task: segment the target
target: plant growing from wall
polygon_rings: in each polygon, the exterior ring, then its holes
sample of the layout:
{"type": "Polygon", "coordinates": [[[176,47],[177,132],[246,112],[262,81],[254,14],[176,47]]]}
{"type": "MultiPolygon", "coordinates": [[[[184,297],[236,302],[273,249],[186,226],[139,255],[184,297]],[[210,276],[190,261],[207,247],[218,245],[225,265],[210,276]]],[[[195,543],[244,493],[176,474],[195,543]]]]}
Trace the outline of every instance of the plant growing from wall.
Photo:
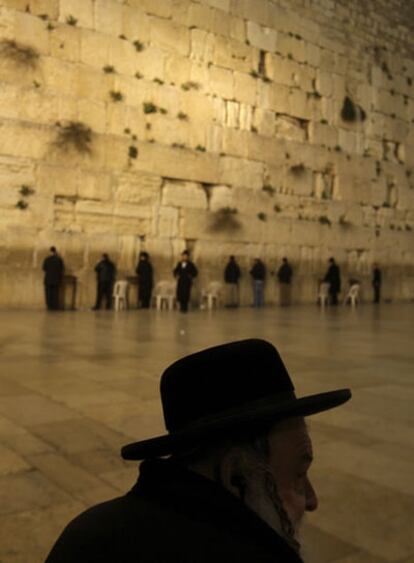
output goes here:
{"type": "Polygon", "coordinates": [[[135,78],[139,79],[138,80],[143,78],[143,74],[138,71],[135,74],[135,78]]]}
{"type": "Polygon", "coordinates": [[[18,43],[15,40],[3,39],[0,42],[0,56],[7,58],[14,62],[16,64],[23,67],[35,68],[39,59],[39,54],[37,50],[32,47],[18,43]]]}
{"type": "Polygon", "coordinates": [[[135,40],[134,39],[133,44],[137,52],[142,52],[145,48],[144,44],[139,40],[135,40]]]}
{"type": "Polygon", "coordinates": [[[115,73],[115,69],[114,66],[110,65],[105,65],[102,70],[103,70],[103,72],[107,74],[111,74],[115,73]]]}
{"type": "Polygon", "coordinates": [[[181,85],[182,90],[186,91],[193,90],[199,90],[201,86],[200,85],[200,84],[194,81],[187,81],[181,85]]]}
{"type": "Polygon", "coordinates": [[[238,212],[237,208],[223,207],[212,214],[211,223],[208,229],[214,232],[225,231],[229,231],[229,232],[238,230],[242,227],[240,223],[236,216],[238,212]]]}
{"type": "Polygon", "coordinates": [[[144,114],[148,114],[157,113],[158,109],[156,105],[154,103],[150,102],[144,102],[143,104],[143,108],[144,114]]]}
{"type": "Polygon", "coordinates": [[[319,216],[318,220],[320,224],[325,225],[331,226],[331,222],[329,218],[325,215],[320,215],[322,216],[319,216]]]}
{"type": "Polygon", "coordinates": [[[257,214],[257,218],[261,221],[265,222],[267,220],[267,216],[266,213],[262,212],[260,212],[257,214]]]}
{"type": "Polygon", "coordinates": [[[168,114],[168,110],[166,108],[160,107],[158,109],[161,114],[164,115],[168,114]]]}
{"type": "Polygon", "coordinates": [[[180,120],[184,121],[188,121],[188,115],[185,113],[180,111],[177,115],[177,118],[180,120]]]}
{"type": "Polygon", "coordinates": [[[34,194],[35,192],[35,190],[29,186],[23,184],[19,190],[20,195],[24,197],[28,197],[34,194]]]}
{"type": "Polygon", "coordinates": [[[71,15],[68,15],[66,18],[66,22],[67,24],[72,26],[76,26],[78,22],[77,18],[71,15]]]}
{"type": "Polygon", "coordinates": [[[276,213],[280,213],[282,210],[282,208],[277,204],[275,204],[273,208],[276,213]]]}
{"type": "Polygon", "coordinates": [[[16,204],[16,208],[23,210],[27,209],[29,205],[25,200],[21,199],[19,200],[18,200],[16,204]]]}
{"type": "Polygon", "coordinates": [[[339,223],[341,226],[346,228],[351,226],[351,225],[350,221],[346,219],[345,215],[341,215],[339,219],[339,223]]]}
{"type": "Polygon", "coordinates": [[[196,151],[202,152],[206,152],[206,148],[205,147],[201,145],[197,145],[195,148],[196,151]]]}
{"type": "Polygon", "coordinates": [[[184,143],[180,143],[174,142],[171,146],[172,148],[181,149],[181,150],[186,149],[186,145],[184,143]]]}
{"type": "Polygon", "coordinates": [[[164,83],[165,82],[161,79],[157,77],[153,79],[153,82],[158,84],[159,85],[163,85],[164,83]]]}
{"type": "Polygon", "coordinates": [[[112,90],[109,94],[113,102],[120,102],[124,99],[124,95],[120,91],[116,91],[112,90]]]}
{"type": "Polygon", "coordinates": [[[138,156],[138,150],[135,146],[131,145],[128,150],[128,152],[129,158],[134,159],[136,159],[138,156]]]}
{"type": "Polygon", "coordinates": [[[57,124],[58,128],[58,132],[55,144],[58,148],[65,149],[73,148],[80,153],[91,154],[92,133],[91,129],[81,122],[70,122],[66,125],[57,124]]]}

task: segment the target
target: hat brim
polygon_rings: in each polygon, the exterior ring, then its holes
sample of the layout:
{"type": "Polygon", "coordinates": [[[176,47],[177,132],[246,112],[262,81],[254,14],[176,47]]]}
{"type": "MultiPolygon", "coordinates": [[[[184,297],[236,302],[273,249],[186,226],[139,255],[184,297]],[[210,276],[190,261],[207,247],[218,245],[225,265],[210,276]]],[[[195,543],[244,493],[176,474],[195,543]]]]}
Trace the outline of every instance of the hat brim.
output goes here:
{"type": "Polygon", "coordinates": [[[298,398],[294,397],[282,400],[279,395],[273,396],[246,404],[234,410],[228,410],[198,421],[186,429],[150,439],[129,444],[123,447],[121,451],[122,457],[127,460],[139,460],[175,454],[216,436],[221,436],[224,431],[236,430],[240,432],[268,422],[299,416],[308,416],[340,406],[351,398],[351,392],[348,388],[298,398]]]}

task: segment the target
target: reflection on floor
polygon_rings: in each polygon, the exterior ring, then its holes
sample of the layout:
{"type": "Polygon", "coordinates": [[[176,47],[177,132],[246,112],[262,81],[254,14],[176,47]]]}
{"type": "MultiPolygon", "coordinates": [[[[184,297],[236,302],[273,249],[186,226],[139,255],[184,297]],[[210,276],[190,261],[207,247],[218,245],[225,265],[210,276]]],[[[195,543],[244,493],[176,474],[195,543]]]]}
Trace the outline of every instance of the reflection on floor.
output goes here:
{"type": "Polygon", "coordinates": [[[344,308],[320,310],[315,307],[200,311],[184,315],[174,312],[145,311],[82,313],[0,312],[1,373],[0,378],[0,562],[5,563],[41,563],[55,538],[69,519],[89,505],[119,495],[134,483],[137,465],[123,462],[118,455],[121,444],[164,432],[158,396],[159,374],[171,360],[206,346],[246,337],[264,337],[277,345],[290,369],[298,395],[350,386],[355,394],[353,400],[342,408],[312,417],[310,425],[315,448],[315,461],[312,476],[320,498],[319,511],[310,515],[303,531],[309,563],[347,563],[414,562],[414,390],[413,359],[414,309],[412,305],[385,305],[377,308],[367,305],[355,310],[344,308]]]}

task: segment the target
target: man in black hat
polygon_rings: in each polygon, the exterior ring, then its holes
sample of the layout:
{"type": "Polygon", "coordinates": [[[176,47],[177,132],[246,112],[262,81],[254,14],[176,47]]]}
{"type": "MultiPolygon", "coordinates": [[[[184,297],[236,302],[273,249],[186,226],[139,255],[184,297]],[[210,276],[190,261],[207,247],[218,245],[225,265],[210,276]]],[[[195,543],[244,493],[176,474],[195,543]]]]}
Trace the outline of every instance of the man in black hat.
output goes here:
{"type": "Polygon", "coordinates": [[[329,289],[330,301],[332,305],[338,305],[338,294],[341,290],[341,280],[340,269],[333,257],[329,258],[329,265],[328,269],[324,278],[324,282],[329,283],[329,289]]]}
{"type": "Polygon", "coordinates": [[[283,257],[281,265],[277,272],[277,276],[280,286],[280,306],[286,306],[290,305],[291,301],[291,284],[293,272],[292,268],[287,258],[283,257]]]}
{"type": "Polygon", "coordinates": [[[181,313],[187,313],[190,299],[193,280],[198,276],[198,271],[194,263],[190,259],[189,252],[186,250],[181,253],[181,259],[173,270],[173,276],[177,279],[176,296],[177,301],[179,304],[181,313]]]}
{"type": "Polygon", "coordinates": [[[53,245],[50,249],[51,253],[43,262],[42,268],[44,272],[45,297],[47,309],[52,311],[60,309],[59,302],[59,295],[64,273],[64,262],[53,245]]]}
{"type": "Polygon", "coordinates": [[[136,268],[136,272],[138,277],[138,301],[141,307],[147,309],[150,307],[151,297],[153,285],[153,269],[148,252],[142,251],[139,255],[139,260],[136,268]]]}
{"type": "Polygon", "coordinates": [[[224,280],[226,284],[227,292],[227,300],[226,307],[239,307],[239,282],[241,275],[241,271],[239,266],[236,260],[234,255],[231,255],[226,265],[224,272],[224,280]]]}
{"type": "Polygon", "coordinates": [[[104,253],[101,259],[95,267],[95,270],[97,278],[97,288],[96,303],[92,310],[100,310],[102,303],[104,299],[107,311],[112,308],[112,295],[116,274],[116,266],[110,259],[108,254],[104,253]]]}
{"type": "Polygon", "coordinates": [[[312,460],[312,446],[303,417],[335,407],[347,401],[352,394],[346,389],[297,398],[289,375],[275,347],[264,340],[244,340],[210,348],[178,360],[165,371],[161,380],[161,393],[165,422],[169,434],[125,446],[121,452],[126,460],[143,460],[138,481],[127,495],[93,507],[76,518],[68,525],[54,546],[46,563],[138,562],[143,563],[301,563],[299,531],[304,512],[317,509],[317,497],[307,474],[312,460]]]}

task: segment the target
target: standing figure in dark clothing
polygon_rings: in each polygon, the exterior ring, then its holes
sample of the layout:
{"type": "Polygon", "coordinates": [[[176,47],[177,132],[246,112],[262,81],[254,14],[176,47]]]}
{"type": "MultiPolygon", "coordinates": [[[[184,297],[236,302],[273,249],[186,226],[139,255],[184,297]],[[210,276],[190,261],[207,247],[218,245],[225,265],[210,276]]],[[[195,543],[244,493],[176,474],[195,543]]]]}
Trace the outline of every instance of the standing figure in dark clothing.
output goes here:
{"type": "Polygon", "coordinates": [[[139,260],[136,268],[136,272],[138,277],[138,301],[141,308],[149,308],[150,306],[151,297],[153,286],[153,268],[150,260],[149,253],[142,251],[139,255],[139,260]]]}
{"type": "Polygon", "coordinates": [[[255,258],[254,263],[250,271],[253,283],[253,307],[262,307],[264,304],[264,285],[266,274],[266,268],[263,262],[259,258],[255,258]]]}
{"type": "Polygon", "coordinates": [[[226,307],[239,307],[239,280],[241,276],[240,268],[236,261],[234,256],[231,255],[227,264],[224,271],[224,280],[226,284],[227,292],[227,300],[226,307]]]}
{"type": "Polygon", "coordinates": [[[194,263],[189,258],[189,251],[184,251],[181,255],[181,259],[173,271],[173,274],[177,280],[176,298],[180,306],[180,311],[184,313],[188,311],[188,306],[190,299],[192,283],[194,278],[198,276],[198,271],[194,263]]]}
{"type": "Polygon", "coordinates": [[[105,305],[108,310],[112,308],[112,295],[113,287],[116,275],[116,268],[113,262],[109,258],[108,254],[104,253],[100,262],[96,265],[95,270],[97,277],[97,294],[96,303],[92,310],[99,310],[102,304],[102,300],[105,299],[105,305]]]}
{"type": "Polygon", "coordinates": [[[374,263],[373,266],[372,274],[373,274],[372,280],[372,284],[374,293],[374,303],[380,303],[381,286],[382,282],[382,273],[377,263],[374,263]]]}
{"type": "Polygon", "coordinates": [[[303,563],[300,532],[306,513],[317,510],[318,500],[309,472],[313,459],[313,447],[305,417],[342,405],[352,397],[349,389],[340,389],[297,398],[288,372],[274,345],[262,340],[244,340],[206,349],[176,361],[163,372],[160,385],[165,424],[169,431],[159,436],[126,445],[122,449],[123,459],[141,462],[138,480],[128,493],[90,508],[70,522],[55,543],[44,563],[303,563]]]}
{"type": "Polygon", "coordinates": [[[279,269],[277,273],[277,277],[280,285],[280,306],[287,306],[291,304],[291,283],[293,272],[292,268],[287,258],[285,256],[282,260],[282,264],[279,269]]]}
{"type": "Polygon", "coordinates": [[[330,300],[332,305],[338,305],[338,294],[341,290],[341,285],[340,270],[333,257],[329,258],[329,267],[323,281],[329,284],[329,290],[330,300]]]}
{"type": "Polygon", "coordinates": [[[48,310],[57,310],[60,308],[59,303],[59,295],[64,273],[64,263],[62,259],[58,254],[56,249],[53,245],[50,249],[51,254],[45,258],[42,268],[45,273],[44,280],[46,305],[48,310]]]}

